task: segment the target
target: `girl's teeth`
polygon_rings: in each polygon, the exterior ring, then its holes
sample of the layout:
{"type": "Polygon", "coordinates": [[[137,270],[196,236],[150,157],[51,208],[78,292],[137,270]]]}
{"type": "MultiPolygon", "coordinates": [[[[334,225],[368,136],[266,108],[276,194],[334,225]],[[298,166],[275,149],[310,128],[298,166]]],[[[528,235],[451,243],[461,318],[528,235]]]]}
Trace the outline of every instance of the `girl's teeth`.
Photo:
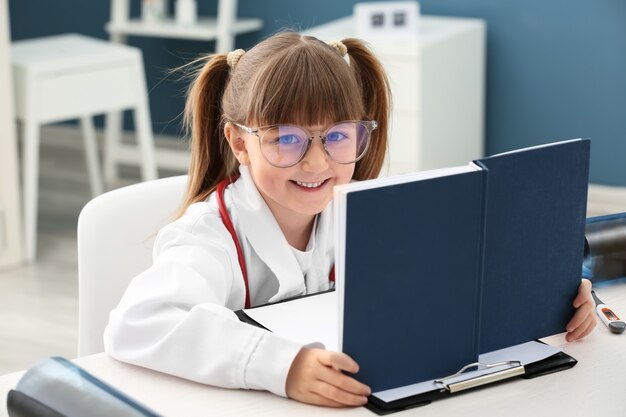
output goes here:
{"type": "Polygon", "coordinates": [[[297,185],[308,188],[314,188],[318,187],[324,183],[324,181],[321,182],[311,183],[296,181],[297,185]]]}

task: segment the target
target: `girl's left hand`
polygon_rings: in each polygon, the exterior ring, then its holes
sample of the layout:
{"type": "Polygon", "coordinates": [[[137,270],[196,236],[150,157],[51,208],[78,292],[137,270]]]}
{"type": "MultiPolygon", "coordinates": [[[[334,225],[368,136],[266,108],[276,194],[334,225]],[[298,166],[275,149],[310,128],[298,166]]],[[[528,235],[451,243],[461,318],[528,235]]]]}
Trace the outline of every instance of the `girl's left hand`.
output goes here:
{"type": "Polygon", "coordinates": [[[588,335],[596,326],[595,304],[591,294],[591,282],[587,279],[582,279],[577,295],[572,304],[576,311],[573,317],[566,326],[567,334],[565,339],[569,342],[581,339],[588,335]]]}

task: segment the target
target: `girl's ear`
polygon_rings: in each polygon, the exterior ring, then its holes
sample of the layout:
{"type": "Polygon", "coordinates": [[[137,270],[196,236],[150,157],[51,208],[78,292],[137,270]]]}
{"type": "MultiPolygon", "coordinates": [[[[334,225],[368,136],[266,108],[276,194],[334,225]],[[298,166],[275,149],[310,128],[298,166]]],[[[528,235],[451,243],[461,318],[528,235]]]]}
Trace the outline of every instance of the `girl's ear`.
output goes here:
{"type": "Polygon", "coordinates": [[[236,126],[229,122],[224,125],[224,133],[230,147],[233,153],[241,165],[249,165],[249,156],[242,136],[243,132],[236,126]]]}

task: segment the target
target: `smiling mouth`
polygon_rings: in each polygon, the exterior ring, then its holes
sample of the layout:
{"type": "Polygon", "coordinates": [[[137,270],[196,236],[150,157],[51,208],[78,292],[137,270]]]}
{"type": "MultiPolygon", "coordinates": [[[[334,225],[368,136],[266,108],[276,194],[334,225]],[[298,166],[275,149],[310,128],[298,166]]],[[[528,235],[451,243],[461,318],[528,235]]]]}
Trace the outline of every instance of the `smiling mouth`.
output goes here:
{"type": "Polygon", "coordinates": [[[309,189],[313,189],[318,188],[324,185],[328,180],[327,178],[326,180],[318,182],[309,182],[293,181],[292,179],[292,182],[301,187],[309,189]]]}

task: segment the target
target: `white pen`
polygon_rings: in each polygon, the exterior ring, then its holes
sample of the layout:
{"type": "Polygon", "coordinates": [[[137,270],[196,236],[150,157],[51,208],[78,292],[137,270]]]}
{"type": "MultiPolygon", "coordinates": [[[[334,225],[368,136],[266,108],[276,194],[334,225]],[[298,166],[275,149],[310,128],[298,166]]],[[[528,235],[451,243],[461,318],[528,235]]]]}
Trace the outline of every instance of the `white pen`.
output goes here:
{"type": "Polygon", "coordinates": [[[623,333],[626,328],[626,323],[619,318],[610,308],[599,299],[593,290],[591,292],[596,305],[596,311],[602,322],[608,327],[611,332],[618,334],[623,333]]]}

